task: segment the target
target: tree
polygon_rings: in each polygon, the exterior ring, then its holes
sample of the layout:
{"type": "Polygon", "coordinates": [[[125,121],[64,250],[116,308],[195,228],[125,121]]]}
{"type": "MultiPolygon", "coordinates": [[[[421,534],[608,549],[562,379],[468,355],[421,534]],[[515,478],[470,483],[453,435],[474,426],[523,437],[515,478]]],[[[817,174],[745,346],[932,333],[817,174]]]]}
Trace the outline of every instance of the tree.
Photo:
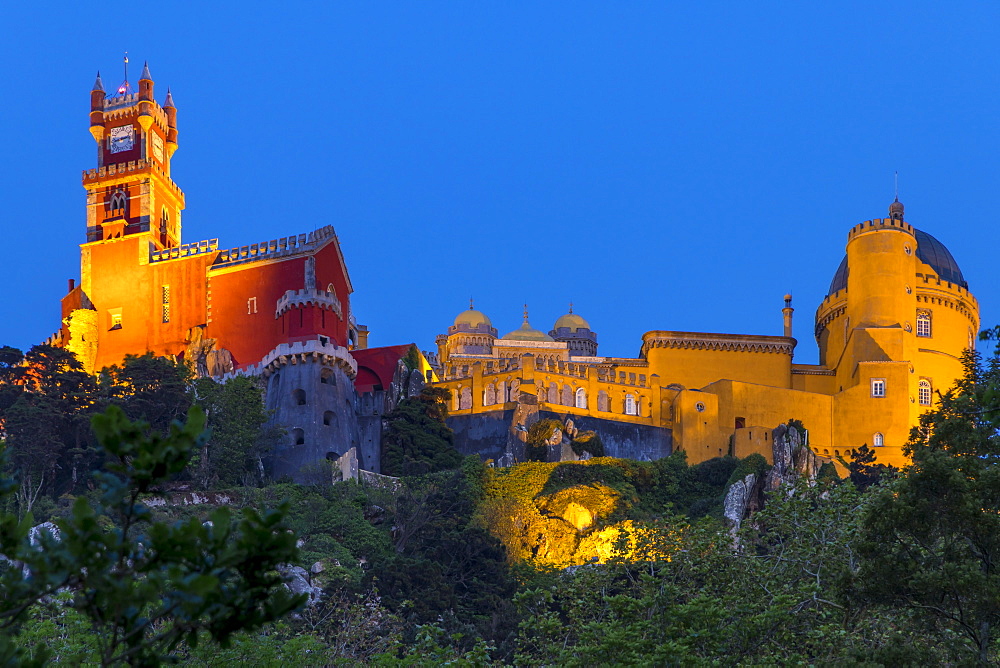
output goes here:
{"type": "Polygon", "coordinates": [[[193,474],[203,488],[217,483],[226,486],[257,486],[264,482],[264,459],[282,433],[280,428],[268,424],[269,415],[264,406],[262,389],[252,379],[240,376],[221,383],[206,378],[195,381],[196,403],[205,411],[210,434],[205,447],[198,455],[193,474]]]}
{"type": "Polygon", "coordinates": [[[444,388],[426,387],[417,396],[404,399],[386,417],[388,425],[383,441],[382,472],[388,475],[400,476],[407,475],[421,475],[432,472],[456,468],[462,463],[462,456],[454,447],[452,431],[445,422],[448,414],[447,403],[451,397],[450,391],[444,388]]]}
{"type": "Polygon", "coordinates": [[[876,451],[864,443],[861,447],[851,452],[851,458],[849,462],[838,456],[839,461],[848,469],[851,482],[861,491],[865,491],[870,487],[894,476],[898,473],[898,469],[890,465],[876,463],[876,451]]]}
{"type": "Polygon", "coordinates": [[[0,392],[4,399],[2,419],[7,442],[11,448],[10,463],[19,474],[18,504],[22,512],[29,511],[44,490],[60,492],[70,491],[80,482],[95,460],[96,452],[89,428],[89,420],[95,408],[95,386],[93,378],[84,371],[75,356],[67,350],[46,345],[33,346],[19,361],[14,349],[7,348],[0,350],[0,383],[5,389],[0,392]]]}
{"type": "Polygon", "coordinates": [[[864,521],[864,539],[859,550],[864,559],[858,583],[861,592],[869,602],[904,607],[918,614],[937,630],[964,638],[967,658],[984,666],[997,658],[992,648],[1000,613],[1000,423],[1000,366],[995,356],[984,367],[978,354],[968,350],[963,360],[965,372],[954,388],[942,395],[936,408],[923,414],[906,447],[913,461],[902,478],[878,490],[864,521]]]}
{"type": "MultiPolygon", "coordinates": [[[[201,634],[225,644],[236,631],[258,628],[292,610],[303,601],[286,593],[275,568],[296,558],[295,537],[284,524],[285,508],[260,514],[249,508],[235,522],[226,508],[217,509],[206,523],[194,519],[169,525],[152,521],[149,509],[140,500],[154,488],[182,470],[203,440],[204,415],[192,408],[186,424],[173,423],[166,437],[149,430],[149,424],[129,421],[119,407],[112,406],[92,420],[94,430],[107,455],[107,472],[99,475],[100,497],[95,501],[79,497],[70,517],[58,521],[58,538],[42,532],[35,547],[26,540],[32,521],[30,513],[19,522],[13,515],[0,515],[0,552],[10,560],[0,570],[0,662],[23,661],[25,654],[12,640],[31,608],[40,600],[65,588],[72,592],[72,606],[87,617],[94,632],[102,664],[158,665],[169,657],[182,642],[196,648],[201,634]]],[[[12,493],[14,483],[0,478],[0,496],[12,493]]],[[[44,648],[35,648],[35,657],[44,656],[44,648]]]]}
{"type": "Polygon", "coordinates": [[[563,435],[563,425],[559,420],[551,419],[543,419],[537,421],[527,429],[525,455],[528,461],[546,462],[548,453],[548,443],[557,433],[563,435]]]}
{"type": "Polygon", "coordinates": [[[102,388],[106,401],[120,406],[131,420],[142,420],[148,422],[154,431],[165,432],[173,421],[183,419],[192,403],[193,398],[190,389],[193,373],[185,363],[162,357],[158,357],[148,352],[141,356],[127,355],[120,367],[116,365],[103,369],[100,375],[102,388]]]}

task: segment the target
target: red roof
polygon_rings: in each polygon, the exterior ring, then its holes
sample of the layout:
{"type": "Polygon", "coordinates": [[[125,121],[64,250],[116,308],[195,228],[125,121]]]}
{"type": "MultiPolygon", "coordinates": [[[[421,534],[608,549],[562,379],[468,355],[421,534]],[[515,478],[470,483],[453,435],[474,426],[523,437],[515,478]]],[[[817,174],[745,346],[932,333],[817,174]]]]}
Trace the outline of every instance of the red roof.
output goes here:
{"type": "Polygon", "coordinates": [[[385,389],[391,385],[399,360],[405,357],[414,344],[397,345],[350,351],[358,365],[358,374],[354,381],[356,389],[359,393],[369,392],[378,389],[385,389]]]}

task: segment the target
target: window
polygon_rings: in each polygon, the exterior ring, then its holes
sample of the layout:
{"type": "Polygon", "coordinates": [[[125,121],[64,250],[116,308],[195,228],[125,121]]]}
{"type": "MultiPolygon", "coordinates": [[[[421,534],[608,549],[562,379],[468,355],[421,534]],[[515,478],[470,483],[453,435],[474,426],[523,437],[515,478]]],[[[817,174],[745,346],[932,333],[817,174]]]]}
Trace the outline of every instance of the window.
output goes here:
{"type": "Polygon", "coordinates": [[[877,431],[873,436],[873,447],[881,447],[884,445],[884,441],[883,434],[877,431]]]}
{"type": "Polygon", "coordinates": [[[931,320],[931,312],[926,310],[920,310],[917,314],[917,318],[916,333],[918,337],[932,337],[931,320]]]}
{"type": "Polygon", "coordinates": [[[880,398],[885,396],[886,386],[885,379],[871,379],[871,396],[880,398]]]}
{"type": "Polygon", "coordinates": [[[918,400],[920,405],[925,406],[930,406],[932,402],[932,389],[930,381],[926,379],[921,379],[918,384],[918,400]]]}
{"type": "Polygon", "coordinates": [[[323,417],[323,423],[326,427],[334,423],[334,413],[331,411],[325,411],[323,417]]]}
{"type": "Polygon", "coordinates": [[[587,409],[587,399],[586,392],[584,388],[578,388],[575,394],[575,408],[587,409]]]}
{"type": "Polygon", "coordinates": [[[122,329],[122,308],[117,308],[108,310],[109,320],[109,330],[117,330],[122,329]]]}
{"type": "Polygon", "coordinates": [[[304,431],[299,428],[293,429],[291,434],[294,445],[304,445],[305,442],[304,437],[304,431]]]}
{"type": "Polygon", "coordinates": [[[170,323],[170,285],[161,285],[161,319],[163,323],[170,323]]]}
{"type": "Polygon", "coordinates": [[[110,202],[110,209],[113,211],[124,211],[127,201],[127,197],[123,191],[117,190],[112,195],[110,202]]]}
{"type": "Polygon", "coordinates": [[[626,394],[625,399],[625,408],[624,412],[628,415],[637,415],[636,407],[636,403],[634,395],[630,394],[626,394]]]}
{"type": "Polygon", "coordinates": [[[252,297],[247,300],[247,314],[253,314],[257,313],[257,302],[256,297],[252,297]]]}
{"type": "Polygon", "coordinates": [[[321,372],[320,381],[323,384],[335,384],[335,380],[333,378],[333,370],[329,368],[323,368],[321,372]]]}
{"type": "Polygon", "coordinates": [[[300,389],[293,390],[293,400],[296,405],[306,405],[306,394],[304,390],[300,389]]]}

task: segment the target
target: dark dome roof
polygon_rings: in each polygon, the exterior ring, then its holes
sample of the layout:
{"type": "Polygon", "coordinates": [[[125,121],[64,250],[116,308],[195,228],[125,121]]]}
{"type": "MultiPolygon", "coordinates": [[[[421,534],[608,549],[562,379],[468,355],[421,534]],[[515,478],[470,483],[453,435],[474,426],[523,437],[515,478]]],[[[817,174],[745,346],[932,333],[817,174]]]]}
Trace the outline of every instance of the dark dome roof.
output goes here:
{"type": "MultiPolygon", "coordinates": [[[[959,285],[967,289],[968,285],[956,261],[948,249],[939,241],[928,233],[914,229],[914,234],[917,241],[917,257],[935,271],[940,279],[959,285]]],[[[836,272],[829,289],[828,294],[833,294],[840,290],[846,289],[849,271],[846,254],[836,272]]]]}

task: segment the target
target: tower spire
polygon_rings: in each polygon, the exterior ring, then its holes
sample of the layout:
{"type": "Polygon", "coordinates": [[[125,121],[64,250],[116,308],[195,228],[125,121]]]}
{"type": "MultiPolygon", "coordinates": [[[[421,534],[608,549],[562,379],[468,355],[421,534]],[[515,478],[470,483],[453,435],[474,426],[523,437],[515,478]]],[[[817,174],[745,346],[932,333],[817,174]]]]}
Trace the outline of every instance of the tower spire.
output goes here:
{"type": "Polygon", "coordinates": [[[528,306],[526,303],[524,304],[523,319],[523,320],[526,325],[529,321],[528,316],[528,306]]]}
{"type": "Polygon", "coordinates": [[[115,95],[127,95],[132,91],[128,79],[128,58],[127,51],[125,51],[123,59],[124,63],[124,80],[117,90],[115,95]]]}
{"type": "Polygon", "coordinates": [[[168,89],[164,104],[164,108],[169,107],[175,107],[170,88],[168,86],[168,89]]]}
{"type": "Polygon", "coordinates": [[[143,70],[140,77],[140,80],[152,80],[149,70],[148,65],[148,61],[144,61],[144,65],[143,70]]]}
{"type": "Polygon", "coordinates": [[[105,92],[105,91],[101,77],[100,73],[98,70],[94,85],[91,91],[96,91],[105,92]]]}

